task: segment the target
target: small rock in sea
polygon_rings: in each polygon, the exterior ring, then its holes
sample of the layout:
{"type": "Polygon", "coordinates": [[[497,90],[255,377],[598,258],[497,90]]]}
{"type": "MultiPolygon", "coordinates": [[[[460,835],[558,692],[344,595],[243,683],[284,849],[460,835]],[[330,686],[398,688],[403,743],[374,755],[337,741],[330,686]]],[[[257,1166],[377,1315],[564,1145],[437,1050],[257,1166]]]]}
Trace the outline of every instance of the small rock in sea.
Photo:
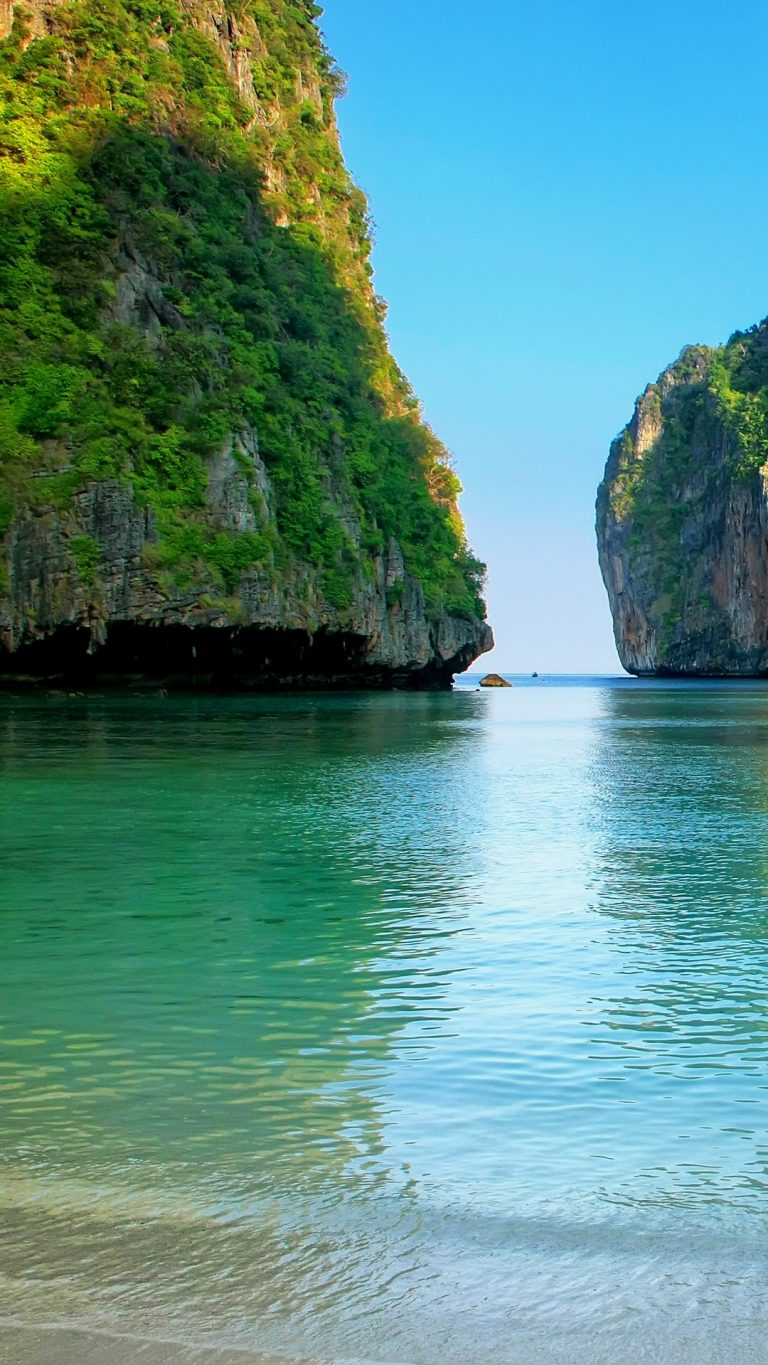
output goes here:
{"type": "Polygon", "coordinates": [[[511,687],[513,684],[496,673],[492,673],[485,676],[480,682],[480,687],[511,687]]]}

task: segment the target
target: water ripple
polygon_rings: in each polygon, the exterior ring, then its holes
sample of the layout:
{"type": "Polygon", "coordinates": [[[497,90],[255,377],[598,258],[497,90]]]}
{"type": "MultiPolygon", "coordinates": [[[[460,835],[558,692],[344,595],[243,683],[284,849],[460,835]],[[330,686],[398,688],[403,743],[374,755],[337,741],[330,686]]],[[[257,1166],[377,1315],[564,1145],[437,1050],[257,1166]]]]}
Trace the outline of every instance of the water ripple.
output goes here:
{"type": "Polygon", "coordinates": [[[433,1365],[484,1362],[763,1361],[766,1319],[763,1250],[768,1202],[768,689],[588,686],[432,697],[6,701],[0,719],[0,855],[4,885],[0,1007],[0,1209],[4,1229],[0,1309],[9,1333],[33,1331],[40,1360],[53,1323],[62,1360],[105,1332],[153,1358],[151,1340],[213,1360],[221,1352],[433,1365]]]}

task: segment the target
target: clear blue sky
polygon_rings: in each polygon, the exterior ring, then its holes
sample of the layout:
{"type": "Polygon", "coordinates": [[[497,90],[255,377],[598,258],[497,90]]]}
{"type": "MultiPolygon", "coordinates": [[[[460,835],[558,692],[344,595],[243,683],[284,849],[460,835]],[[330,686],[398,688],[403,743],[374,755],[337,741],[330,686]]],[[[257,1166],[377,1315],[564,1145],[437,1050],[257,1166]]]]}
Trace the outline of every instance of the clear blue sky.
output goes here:
{"type": "Polygon", "coordinates": [[[768,314],[766,54],[768,50],[768,10],[763,3],[677,0],[418,0],[327,0],[321,25],[336,59],[349,74],[349,95],[338,108],[346,161],[369,197],[376,228],[376,289],[390,301],[389,331],[395,355],[422,400],[427,419],[452,450],[466,491],[461,503],[475,551],[490,564],[489,604],[498,647],[486,662],[508,670],[607,671],[619,668],[593,542],[594,497],[610,441],[630,415],[636,394],[689,342],[715,343],[768,314]]]}

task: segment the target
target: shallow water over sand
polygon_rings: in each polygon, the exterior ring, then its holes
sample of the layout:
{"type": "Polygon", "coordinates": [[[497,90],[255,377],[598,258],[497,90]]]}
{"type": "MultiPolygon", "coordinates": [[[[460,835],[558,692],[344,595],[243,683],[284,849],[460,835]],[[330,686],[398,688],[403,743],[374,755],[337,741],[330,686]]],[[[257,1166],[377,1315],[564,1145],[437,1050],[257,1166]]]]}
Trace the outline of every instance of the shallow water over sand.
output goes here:
{"type": "Polygon", "coordinates": [[[20,1361],[211,1362],[278,1357],[439,1365],[469,1362],[765,1362],[768,1313],[765,1255],[768,1202],[768,686],[595,683],[441,695],[221,699],[5,699],[0,702],[0,861],[3,889],[0,994],[0,1358],[20,1361]]]}

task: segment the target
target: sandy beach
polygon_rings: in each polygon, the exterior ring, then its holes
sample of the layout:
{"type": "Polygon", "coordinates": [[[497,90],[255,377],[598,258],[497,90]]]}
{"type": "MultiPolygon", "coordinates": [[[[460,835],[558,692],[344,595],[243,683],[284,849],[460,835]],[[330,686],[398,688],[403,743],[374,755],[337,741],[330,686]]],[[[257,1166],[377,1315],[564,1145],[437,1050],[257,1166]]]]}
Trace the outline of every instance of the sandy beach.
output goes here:
{"type": "MultiPolygon", "coordinates": [[[[102,1331],[77,1330],[57,1325],[28,1327],[0,1323],[0,1359],[7,1365],[103,1365],[107,1362],[111,1365],[289,1365],[288,1359],[251,1351],[200,1347],[162,1339],[117,1335],[102,1331]]],[[[326,1360],[302,1360],[299,1365],[330,1365],[326,1360]]]]}

